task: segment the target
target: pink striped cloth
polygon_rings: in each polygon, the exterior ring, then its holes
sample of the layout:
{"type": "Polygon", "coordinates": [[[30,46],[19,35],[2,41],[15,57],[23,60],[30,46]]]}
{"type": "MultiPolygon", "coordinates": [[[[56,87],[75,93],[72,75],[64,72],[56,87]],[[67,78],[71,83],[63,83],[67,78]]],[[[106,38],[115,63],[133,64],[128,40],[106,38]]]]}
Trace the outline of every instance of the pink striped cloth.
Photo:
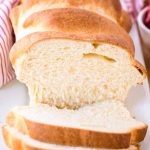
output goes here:
{"type": "Polygon", "coordinates": [[[0,0],[0,87],[1,87],[7,83],[15,77],[14,71],[11,65],[9,58],[9,52],[13,44],[14,39],[13,38],[13,33],[11,24],[9,16],[9,13],[11,9],[18,1],[19,0],[0,0]]]}
{"type": "Polygon", "coordinates": [[[150,3],[150,0],[120,0],[121,3],[124,9],[129,13],[132,18],[133,21],[135,21],[137,17],[138,14],[143,7],[149,3],[150,3]]]}

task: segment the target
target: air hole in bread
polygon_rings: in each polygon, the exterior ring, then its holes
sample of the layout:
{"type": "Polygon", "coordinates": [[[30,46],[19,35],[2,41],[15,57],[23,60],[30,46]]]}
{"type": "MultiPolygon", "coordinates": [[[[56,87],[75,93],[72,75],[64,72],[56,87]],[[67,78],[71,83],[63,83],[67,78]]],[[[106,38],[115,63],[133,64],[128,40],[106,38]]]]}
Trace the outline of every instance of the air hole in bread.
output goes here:
{"type": "Polygon", "coordinates": [[[87,59],[93,58],[102,59],[108,62],[115,63],[113,62],[117,62],[115,60],[109,57],[98,54],[94,53],[86,53],[88,54],[83,54],[84,59],[85,58],[89,58],[87,59]]]}
{"type": "Polygon", "coordinates": [[[70,48],[69,47],[65,47],[62,49],[66,50],[70,50],[70,48]]]}
{"type": "Polygon", "coordinates": [[[105,84],[104,87],[104,89],[108,90],[106,89],[108,89],[108,85],[105,84]]]}
{"type": "Polygon", "coordinates": [[[92,43],[93,47],[96,49],[99,45],[100,44],[94,43],[92,43]]]}
{"type": "Polygon", "coordinates": [[[56,58],[57,61],[63,61],[64,59],[60,57],[56,58]]]}
{"type": "Polygon", "coordinates": [[[46,65],[45,63],[44,68],[47,69],[48,67],[47,63],[46,65]]]}

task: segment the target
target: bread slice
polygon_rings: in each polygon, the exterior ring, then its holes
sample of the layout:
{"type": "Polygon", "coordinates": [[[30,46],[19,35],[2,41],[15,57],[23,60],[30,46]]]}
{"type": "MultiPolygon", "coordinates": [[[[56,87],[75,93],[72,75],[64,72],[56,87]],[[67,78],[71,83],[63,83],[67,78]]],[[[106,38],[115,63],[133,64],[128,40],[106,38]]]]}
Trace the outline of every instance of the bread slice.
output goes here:
{"type": "MultiPolygon", "coordinates": [[[[142,83],[146,76],[146,72],[143,66],[134,59],[134,47],[132,41],[127,33],[118,26],[106,19],[95,14],[85,11],[81,11],[74,9],[63,9],[61,13],[64,17],[60,16],[60,10],[49,11],[47,12],[49,17],[44,17],[51,20],[51,27],[53,27],[60,32],[46,32],[30,34],[30,35],[18,41],[13,47],[10,53],[10,57],[17,76],[17,79],[28,86],[31,103],[35,103],[39,102],[60,107],[77,108],[81,106],[103,100],[117,100],[124,101],[127,96],[128,92],[132,86],[136,86],[137,83],[142,83]],[[64,21],[64,26],[61,22],[61,17],[64,21]]],[[[41,23],[46,25],[48,23],[41,23]]]]}
{"type": "Polygon", "coordinates": [[[54,143],[60,145],[77,146],[82,147],[105,148],[119,149],[120,148],[128,148],[132,144],[136,144],[140,142],[144,139],[147,129],[147,125],[132,118],[127,109],[125,108],[123,103],[114,101],[104,101],[99,103],[88,105],[80,108],[76,110],[63,109],[59,109],[55,107],[50,107],[47,105],[41,104],[34,106],[27,106],[17,107],[12,110],[8,115],[6,123],[11,127],[16,128],[20,132],[28,135],[32,138],[39,141],[47,143],[54,143]]]}
{"type": "MultiPolygon", "coordinates": [[[[5,142],[9,148],[11,148],[13,150],[108,150],[108,149],[94,148],[77,147],[66,146],[53,144],[50,144],[38,141],[31,138],[27,135],[23,134],[22,133],[17,131],[16,129],[11,127],[7,125],[8,126],[4,126],[2,129],[5,142]]],[[[126,149],[119,149],[121,150],[140,150],[139,146],[137,144],[136,146],[132,145],[128,148],[126,149]]],[[[110,150],[120,150],[118,149],[109,149],[110,150]]]]}
{"type": "MultiPolygon", "coordinates": [[[[126,12],[125,13],[122,9],[119,1],[114,2],[110,0],[101,1],[99,0],[84,0],[80,1],[74,0],[27,0],[20,5],[16,7],[12,10],[10,15],[13,26],[14,27],[17,39],[20,39],[23,34],[21,33],[23,28],[25,28],[23,24],[24,24],[25,20],[31,15],[37,12],[39,12],[45,10],[57,8],[74,8],[83,9],[98,13],[99,14],[103,16],[120,25],[128,31],[130,30],[131,26],[131,22],[129,17],[126,12]]],[[[25,31],[24,34],[26,33],[25,31]]]]}

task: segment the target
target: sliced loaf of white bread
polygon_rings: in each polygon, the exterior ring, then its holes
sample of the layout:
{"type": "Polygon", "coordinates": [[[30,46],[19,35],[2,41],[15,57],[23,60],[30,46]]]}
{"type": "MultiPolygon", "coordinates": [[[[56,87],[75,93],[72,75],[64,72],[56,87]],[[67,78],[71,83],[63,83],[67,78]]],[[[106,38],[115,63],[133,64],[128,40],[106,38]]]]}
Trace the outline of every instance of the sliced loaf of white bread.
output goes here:
{"type": "MultiPolygon", "coordinates": [[[[147,125],[132,118],[128,111],[124,106],[123,102],[127,96],[129,89],[139,83],[142,83],[146,76],[146,72],[143,66],[134,59],[134,48],[133,43],[130,37],[121,27],[101,16],[97,14],[84,10],[72,8],[61,8],[41,11],[32,14],[23,22],[25,28],[20,31],[21,35],[33,33],[16,42],[13,47],[10,54],[11,61],[16,72],[17,79],[26,84],[30,95],[31,103],[45,103],[55,107],[50,107],[47,105],[28,106],[16,108],[10,112],[7,118],[7,123],[9,127],[4,128],[5,132],[8,128],[9,132],[15,129],[18,135],[23,134],[23,141],[17,141],[24,144],[24,136],[37,141],[46,143],[79,147],[118,149],[123,148],[129,148],[130,145],[139,143],[144,139],[147,129],[147,125]],[[58,109],[57,107],[62,108],[66,107],[70,109],[58,109]],[[69,110],[73,108],[77,110],[69,110]],[[50,32],[43,32],[45,31],[52,31],[50,32]]],[[[11,132],[7,135],[11,137],[11,132]]]]}
{"type": "Polygon", "coordinates": [[[140,142],[144,139],[147,129],[147,125],[132,118],[130,114],[126,108],[125,108],[123,103],[115,101],[105,101],[93,104],[85,106],[75,110],[63,109],[59,109],[55,107],[49,107],[48,105],[40,104],[36,106],[27,106],[17,107],[12,110],[8,115],[6,123],[11,127],[16,129],[20,132],[30,136],[32,138],[39,141],[51,144],[54,143],[54,144],[72,146],[86,147],[115,149],[124,148],[128,148],[132,144],[136,144],[140,142]]]}
{"type": "Polygon", "coordinates": [[[140,149],[139,145],[131,145],[129,148],[125,149],[108,149],[96,148],[80,147],[74,147],[61,145],[51,144],[46,143],[38,141],[38,140],[33,139],[27,135],[26,135],[7,125],[2,128],[4,138],[7,145],[7,146],[13,150],[140,150],[140,149]]]}
{"type": "MultiPolygon", "coordinates": [[[[26,20],[28,20],[32,14],[45,10],[57,8],[74,8],[83,9],[95,12],[107,18],[120,25],[128,31],[130,30],[131,26],[131,22],[129,17],[122,9],[119,0],[115,1],[115,2],[111,0],[104,0],[106,1],[100,0],[26,0],[24,3],[14,8],[13,9],[10,14],[12,24],[15,30],[15,33],[17,40],[26,35],[30,33],[26,31],[24,31],[27,27],[25,24],[26,20]]],[[[31,31],[32,32],[34,31],[34,27],[31,31]]]]}
{"type": "Polygon", "coordinates": [[[35,29],[49,30],[54,32],[39,32],[31,34],[16,42],[11,51],[10,54],[11,61],[15,70],[18,80],[24,83],[28,86],[31,102],[35,103],[39,102],[60,107],[76,108],[86,104],[88,104],[107,99],[108,100],[112,100],[112,99],[124,101],[130,88],[138,83],[142,83],[146,76],[146,72],[143,66],[134,59],[134,46],[132,41],[128,34],[119,26],[103,17],[94,13],[78,9],[69,8],[67,9],[56,9],[44,11],[34,15],[27,21],[29,25],[35,29]]]}

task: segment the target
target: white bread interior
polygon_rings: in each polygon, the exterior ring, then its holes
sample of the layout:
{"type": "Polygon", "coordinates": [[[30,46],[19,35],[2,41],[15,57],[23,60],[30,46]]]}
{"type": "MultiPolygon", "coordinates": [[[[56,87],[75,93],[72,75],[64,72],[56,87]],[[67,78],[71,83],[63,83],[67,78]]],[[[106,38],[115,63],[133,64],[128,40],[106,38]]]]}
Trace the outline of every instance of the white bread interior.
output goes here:
{"type": "Polygon", "coordinates": [[[49,39],[47,40],[43,40],[35,43],[31,46],[29,51],[16,59],[16,63],[14,64],[15,72],[16,70],[17,79],[24,83],[28,86],[30,98],[32,104],[39,102],[46,103],[50,105],[54,105],[60,107],[76,108],[81,106],[85,104],[89,104],[100,101],[109,100],[114,100],[124,101],[127,96],[129,89],[134,86],[138,83],[143,83],[144,77],[141,72],[139,72],[137,68],[131,64],[131,60],[130,56],[127,51],[120,47],[106,43],[95,44],[90,42],[77,41],[73,40],[59,39],[49,39]]]}
{"type": "MultiPolygon", "coordinates": [[[[108,150],[108,149],[96,148],[75,147],[67,146],[52,144],[41,142],[37,140],[33,139],[30,137],[29,136],[17,131],[16,129],[11,127],[7,125],[3,127],[3,132],[5,139],[5,140],[7,144],[10,148],[16,147],[17,148],[17,146],[16,144],[19,143],[18,145],[23,145],[19,147],[20,149],[18,150],[36,150],[36,148],[41,150],[108,150]],[[17,141],[17,143],[16,143],[13,141],[17,141]]],[[[139,150],[138,146],[131,145],[129,148],[125,149],[117,149],[119,150],[139,150]]],[[[117,150],[115,149],[109,149],[110,150],[117,150]]],[[[17,150],[18,149],[13,149],[13,150],[17,150]]]]}

